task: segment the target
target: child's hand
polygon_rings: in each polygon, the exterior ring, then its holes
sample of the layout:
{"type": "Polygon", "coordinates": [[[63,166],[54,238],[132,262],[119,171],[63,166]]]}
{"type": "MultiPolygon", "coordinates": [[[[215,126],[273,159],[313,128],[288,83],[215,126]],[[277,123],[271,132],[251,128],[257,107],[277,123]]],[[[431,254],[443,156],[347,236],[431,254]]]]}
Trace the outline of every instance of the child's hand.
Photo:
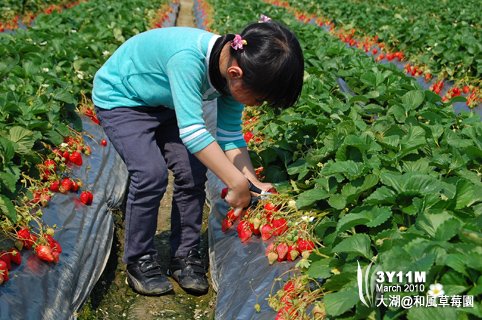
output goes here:
{"type": "Polygon", "coordinates": [[[243,181],[236,185],[228,189],[228,191],[224,199],[228,204],[230,206],[236,210],[234,211],[239,211],[249,206],[251,199],[251,193],[248,187],[248,182],[245,178],[243,181]]]}

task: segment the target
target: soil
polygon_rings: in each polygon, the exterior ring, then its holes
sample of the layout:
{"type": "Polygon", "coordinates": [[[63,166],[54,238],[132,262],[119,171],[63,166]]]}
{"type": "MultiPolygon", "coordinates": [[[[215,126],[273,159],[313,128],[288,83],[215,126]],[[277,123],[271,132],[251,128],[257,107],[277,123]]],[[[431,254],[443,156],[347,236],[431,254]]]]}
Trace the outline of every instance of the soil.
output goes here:
{"type": "MultiPolygon", "coordinates": [[[[171,279],[174,286],[174,293],[156,297],[148,297],[134,293],[126,283],[125,265],[121,261],[123,249],[124,228],[122,211],[113,211],[115,222],[115,235],[109,259],[101,277],[93,289],[90,296],[77,315],[78,320],[115,320],[120,319],[145,320],[190,319],[203,320],[214,319],[214,310],[216,295],[211,286],[207,294],[199,296],[187,294],[171,279]]],[[[162,200],[159,212],[157,232],[155,242],[159,255],[159,261],[163,269],[167,271],[170,255],[169,246],[171,201],[172,197],[172,177],[171,175],[167,191],[162,200]]],[[[192,12],[192,0],[181,0],[180,9],[176,25],[194,27],[194,20],[192,12]]],[[[208,263],[207,217],[209,213],[209,209],[206,205],[204,212],[204,217],[200,251],[207,266],[208,263]]]]}

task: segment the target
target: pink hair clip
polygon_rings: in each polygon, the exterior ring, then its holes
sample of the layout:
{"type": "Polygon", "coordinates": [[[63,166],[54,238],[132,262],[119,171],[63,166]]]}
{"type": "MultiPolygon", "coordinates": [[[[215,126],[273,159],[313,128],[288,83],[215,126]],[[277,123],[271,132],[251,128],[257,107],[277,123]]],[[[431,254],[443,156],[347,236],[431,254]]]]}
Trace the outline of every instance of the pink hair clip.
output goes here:
{"type": "Polygon", "coordinates": [[[247,45],[247,41],[243,39],[242,38],[239,34],[236,34],[234,38],[231,42],[231,47],[235,50],[241,49],[242,50],[244,45],[247,45]]]}
{"type": "Polygon", "coordinates": [[[271,20],[271,18],[263,14],[261,14],[259,19],[258,22],[259,23],[263,23],[270,22],[271,20]]]}

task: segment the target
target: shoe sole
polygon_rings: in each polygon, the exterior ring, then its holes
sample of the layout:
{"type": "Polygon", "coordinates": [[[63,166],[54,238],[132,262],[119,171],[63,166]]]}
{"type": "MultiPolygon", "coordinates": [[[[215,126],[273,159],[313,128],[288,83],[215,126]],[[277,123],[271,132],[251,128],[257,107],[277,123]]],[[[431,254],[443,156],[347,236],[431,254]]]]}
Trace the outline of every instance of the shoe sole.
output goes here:
{"type": "Polygon", "coordinates": [[[169,286],[164,290],[154,291],[147,291],[143,290],[142,285],[136,280],[135,279],[131,279],[128,274],[126,278],[125,283],[130,286],[132,290],[142,295],[153,296],[157,296],[165,294],[172,291],[173,290],[173,286],[169,282],[169,286]]]}

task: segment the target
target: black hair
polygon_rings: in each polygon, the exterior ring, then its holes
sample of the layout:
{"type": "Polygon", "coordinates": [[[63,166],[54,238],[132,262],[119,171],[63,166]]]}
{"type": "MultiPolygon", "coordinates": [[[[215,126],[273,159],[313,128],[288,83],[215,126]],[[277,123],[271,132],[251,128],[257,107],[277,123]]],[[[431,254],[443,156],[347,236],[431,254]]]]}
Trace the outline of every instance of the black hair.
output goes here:
{"type": "MultiPolygon", "coordinates": [[[[254,23],[247,26],[240,35],[247,43],[242,49],[236,50],[230,47],[230,55],[237,59],[238,64],[243,71],[243,81],[248,89],[259,95],[273,107],[282,108],[294,105],[300,96],[303,84],[304,64],[303,54],[299,43],[294,33],[278,22],[271,21],[260,23],[254,23]]],[[[224,45],[234,39],[234,34],[226,34],[217,39],[213,48],[209,63],[210,67],[209,73],[211,81],[214,87],[223,94],[228,94],[226,81],[221,75],[219,69],[219,56],[224,45]]]]}

